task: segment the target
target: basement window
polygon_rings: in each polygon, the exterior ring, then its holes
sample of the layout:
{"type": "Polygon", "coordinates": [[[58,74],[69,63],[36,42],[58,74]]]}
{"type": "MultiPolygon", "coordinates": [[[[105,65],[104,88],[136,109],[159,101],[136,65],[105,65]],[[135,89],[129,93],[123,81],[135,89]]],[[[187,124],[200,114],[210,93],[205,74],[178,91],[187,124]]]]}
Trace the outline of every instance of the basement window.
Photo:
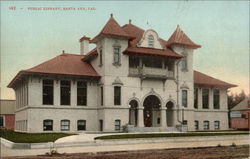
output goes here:
{"type": "Polygon", "coordinates": [[[43,130],[46,131],[52,131],[53,129],[53,120],[44,120],[43,123],[43,130]]]}

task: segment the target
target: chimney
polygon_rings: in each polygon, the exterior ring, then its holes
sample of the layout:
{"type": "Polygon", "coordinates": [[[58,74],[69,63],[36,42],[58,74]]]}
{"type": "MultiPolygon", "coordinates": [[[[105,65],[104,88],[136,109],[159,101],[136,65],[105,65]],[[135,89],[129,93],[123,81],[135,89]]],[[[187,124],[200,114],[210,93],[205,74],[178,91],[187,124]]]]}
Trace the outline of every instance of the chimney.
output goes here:
{"type": "Polygon", "coordinates": [[[80,44],[80,54],[82,55],[86,55],[89,51],[89,44],[90,38],[85,36],[84,36],[79,40],[80,44]]]}

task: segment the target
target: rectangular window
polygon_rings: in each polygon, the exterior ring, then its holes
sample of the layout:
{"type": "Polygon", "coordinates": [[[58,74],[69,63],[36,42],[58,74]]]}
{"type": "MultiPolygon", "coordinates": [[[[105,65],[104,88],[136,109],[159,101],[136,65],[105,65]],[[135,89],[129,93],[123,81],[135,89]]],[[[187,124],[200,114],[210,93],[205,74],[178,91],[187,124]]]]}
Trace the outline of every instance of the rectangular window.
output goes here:
{"type": "Polygon", "coordinates": [[[188,121],[187,120],[183,120],[183,125],[187,125],[188,123],[188,121]]]}
{"type": "Polygon", "coordinates": [[[68,120],[61,120],[61,131],[69,131],[70,129],[70,121],[68,120]]]}
{"type": "Polygon", "coordinates": [[[52,131],[53,129],[53,120],[44,120],[43,123],[43,130],[46,131],[52,131]]]}
{"type": "Polygon", "coordinates": [[[103,87],[101,87],[101,104],[103,107],[103,87]]]}
{"type": "Polygon", "coordinates": [[[43,105],[53,105],[53,86],[54,88],[53,84],[53,80],[43,80],[43,105]]]}
{"type": "Polygon", "coordinates": [[[187,107],[187,103],[188,105],[187,101],[188,103],[187,99],[188,101],[187,96],[187,90],[182,90],[182,105],[183,107],[187,107]]]}
{"type": "Polygon", "coordinates": [[[77,84],[77,105],[82,105],[86,106],[87,104],[87,83],[82,81],[78,81],[77,84]]]}
{"type": "Polygon", "coordinates": [[[115,120],[115,130],[120,130],[120,126],[121,122],[120,120],[115,120]]]}
{"type": "Polygon", "coordinates": [[[204,130],[209,130],[209,121],[204,121],[203,125],[204,124],[204,125],[203,128],[204,126],[204,130]]]}
{"type": "Polygon", "coordinates": [[[195,122],[195,130],[199,130],[199,121],[195,120],[197,121],[193,121],[195,122]]]}
{"type": "Polygon", "coordinates": [[[194,108],[197,109],[198,109],[198,88],[195,88],[194,91],[194,108]]]}
{"type": "Polygon", "coordinates": [[[203,89],[202,92],[202,105],[203,109],[208,109],[209,107],[209,89],[203,89]]]}
{"type": "Polygon", "coordinates": [[[113,61],[114,59],[113,63],[116,64],[120,64],[120,47],[113,47],[114,58],[113,61]]]}
{"type": "Polygon", "coordinates": [[[4,127],[5,125],[4,120],[4,116],[0,116],[0,127],[4,127]]]}
{"type": "Polygon", "coordinates": [[[115,86],[114,89],[114,105],[121,105],[121,87],[119,86],[115,86]]]}
{"type": "Polygon", "coordinates": [[[86,130],[86,120],[78,120],[77,123],[77,130],[86,130]]]}
{"type": "Polygon", "coordinates": [[[220,128],[220,121],[214,121],[214,128],[215,130],[219,130],[220,128]]]}
{"type": "Polygon", "coordinates": [[[70,81],[61,81],[60,94],[61,92],[61,105],[70,105],[70,94],[71,86],[70,81]]]}
{"type": "Polygon", "coordinates": [[[100,57],[100,61],[98,62],[100,62],[99,66],[102,66],[103,62],[102,63],[103,59],[102,50],[101,48],[99,52],[100,57]]]}
{"type": "Polygon", "coordinates": [[[213,103],[214,109],[219,109],[220,107],[220,91],[218,89],[214,89],[213,92],[213,103]]]}
{"type": "Polygon", "coordinates": [[[188,66],[187,65],[187,55],[183,55],[184,57],[182,59],[182,70],[187,71],[188,67],[187,69],[188,66]]]}

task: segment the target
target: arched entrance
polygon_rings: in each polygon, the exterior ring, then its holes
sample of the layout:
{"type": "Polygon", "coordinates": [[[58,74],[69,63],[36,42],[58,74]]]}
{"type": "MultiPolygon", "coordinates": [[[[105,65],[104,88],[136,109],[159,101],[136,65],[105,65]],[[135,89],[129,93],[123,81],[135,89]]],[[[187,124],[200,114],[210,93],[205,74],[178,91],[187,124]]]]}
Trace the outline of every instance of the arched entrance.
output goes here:
{"type": "Polygon", "coordinates": [[[167,109],[166,111],[167,119],[167,126],[171,127],[171,125],[172,127],[174,122],[173,119],[173,111],[174,103],[170,101],[169,102],[168,101],[166,105],[167,109]]]}
{"type": "Polygon", "coordinates": [[[144,115],[144,126],[147,127],[156,127],[160,126],[161,113],[160,112],[161,103],[159,98],[157,96],[153,95],[148,95],[150,96],[146,97],[143,103],[144,109],[143,111],[144,115]]]}
{"type": "Polygon", "coordinates": [[[131,100],[129,103],[130,107],[129,112],[129,125],[132,125],[137,126],[138,120],[138,102],[135,100],[131,100]]]}

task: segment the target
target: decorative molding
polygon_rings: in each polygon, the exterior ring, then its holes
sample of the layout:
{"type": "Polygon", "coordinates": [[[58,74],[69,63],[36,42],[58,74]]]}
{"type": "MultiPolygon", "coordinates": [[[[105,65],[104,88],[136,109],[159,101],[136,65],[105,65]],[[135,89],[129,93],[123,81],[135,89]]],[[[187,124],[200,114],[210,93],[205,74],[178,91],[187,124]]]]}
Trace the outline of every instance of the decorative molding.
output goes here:
{"type": "Polygon", "coordinates": [[[121,78],[117,77],[116,78],[112,84],[113,85],[123,85],[123,82],[119,79],[121,78]]]}
{"type": "Polygon", "coordinates": [[[182,89],[189,89],[189,88],[185,81],[184,82],[180,87],[182,89]]]}

